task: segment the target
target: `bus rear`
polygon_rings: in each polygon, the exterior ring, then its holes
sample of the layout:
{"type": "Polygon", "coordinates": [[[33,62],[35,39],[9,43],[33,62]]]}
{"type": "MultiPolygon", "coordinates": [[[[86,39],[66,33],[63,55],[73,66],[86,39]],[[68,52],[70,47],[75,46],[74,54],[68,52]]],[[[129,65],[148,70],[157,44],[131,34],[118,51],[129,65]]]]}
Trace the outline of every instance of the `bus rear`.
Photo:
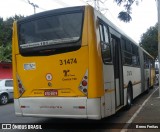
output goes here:
{"type": "MultiPolygon", "coordinates": [[[[84,7],[73,7],[71,8],[59,9],[42,13],[27,17],[19,21],[14,23],[13,28],[13,59],[14,96],[15,113],[19,116],[38,116],[47,117],[70,118],[88,118],[87,116],[92,106],[97,105],[96,101],[92,103],[90,109],[87,109],[88,102],[87,100],[88,96],[89,74],[89,50],[87,36],[88,31],[86,27],[88,26],[87,9],[84,7]]],[[[94,118],[99,118],[100,108],[91,111],[90,116],[94,118]]]]}

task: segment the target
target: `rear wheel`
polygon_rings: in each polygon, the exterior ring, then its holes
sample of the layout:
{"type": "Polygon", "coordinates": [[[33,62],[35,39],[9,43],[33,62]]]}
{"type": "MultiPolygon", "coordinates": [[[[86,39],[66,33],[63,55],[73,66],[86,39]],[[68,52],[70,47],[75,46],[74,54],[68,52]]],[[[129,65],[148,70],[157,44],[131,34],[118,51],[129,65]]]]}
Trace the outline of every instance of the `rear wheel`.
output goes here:
{"type": "Polygon", "coordinates": [[[0,104],[4,105],[8,103],[8,96],[6,94],[2,94],[0,97],[0,104]]]}
{"type": "Polygon", "coordinates": [[[129,84],[127,90],[127,103],[126,108],[127,110],[131,108],[132,102],[132,88],[131,84],[129,84]]]}

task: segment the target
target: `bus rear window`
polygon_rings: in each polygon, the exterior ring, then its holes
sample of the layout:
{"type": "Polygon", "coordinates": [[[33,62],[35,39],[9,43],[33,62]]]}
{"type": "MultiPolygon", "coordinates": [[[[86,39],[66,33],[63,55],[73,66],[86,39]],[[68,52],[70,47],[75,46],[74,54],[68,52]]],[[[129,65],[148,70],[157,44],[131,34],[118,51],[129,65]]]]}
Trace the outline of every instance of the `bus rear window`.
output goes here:
{"type": "Polygon", "coordinates": [[[21,22],[18,24],[19,42],[20,53],[30,53],[38,51],[49,50],[53,49],[71,47],[76,46],[81,44],[77,42],[80,40],[82,32],[82,28],[83,22],[82,24],[83,18],[83,13],[81,12],[74,12],[76,13],[61,14],[46,16],[41,17],[30,20],[21,22]]]}

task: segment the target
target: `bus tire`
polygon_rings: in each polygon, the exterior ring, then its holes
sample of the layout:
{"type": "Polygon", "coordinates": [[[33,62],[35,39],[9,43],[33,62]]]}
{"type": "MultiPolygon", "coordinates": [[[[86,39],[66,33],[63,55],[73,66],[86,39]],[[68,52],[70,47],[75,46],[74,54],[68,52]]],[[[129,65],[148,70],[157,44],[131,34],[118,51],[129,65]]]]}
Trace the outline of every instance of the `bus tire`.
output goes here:
{"type": "Polygon", "coordinates": [[[127,90],[127,103],[126,108],[128,111],[131,107],[132,103],[132,86],[129,82],[127,90]]]}

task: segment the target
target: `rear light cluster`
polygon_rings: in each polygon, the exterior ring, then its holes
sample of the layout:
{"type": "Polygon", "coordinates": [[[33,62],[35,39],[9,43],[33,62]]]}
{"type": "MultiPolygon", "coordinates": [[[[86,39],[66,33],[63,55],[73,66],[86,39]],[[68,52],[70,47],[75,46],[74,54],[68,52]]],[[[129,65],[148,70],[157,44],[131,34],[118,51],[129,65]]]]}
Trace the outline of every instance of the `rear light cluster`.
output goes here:
{"type": "Polygon", "coordinates": [[[22,96],[22,94],[23,94],[25,90],[19,77],[17,75],[18,84],[18,88],[20,96],[22,96]]]}
{"type": "Polygon", "coordinates": [[[80,84],[79,88],[86,96],[88,92],[88,70],[87,70],[83,78],[82,79],[81,83],[80,84]]]}

